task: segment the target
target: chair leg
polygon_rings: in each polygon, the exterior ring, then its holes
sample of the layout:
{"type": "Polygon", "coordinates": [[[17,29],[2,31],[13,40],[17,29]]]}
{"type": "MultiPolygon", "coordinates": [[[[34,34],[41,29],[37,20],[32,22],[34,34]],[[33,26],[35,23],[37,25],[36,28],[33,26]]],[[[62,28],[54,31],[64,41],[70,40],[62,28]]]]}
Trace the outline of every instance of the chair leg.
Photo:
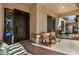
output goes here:
{"type": "Polygon", "coordinates": [[[45,39],[45,44],[47,42],[45,39]]]}
{"type": "Polygon", "coordinates": [[[54,42],[55,40],[54,45],[56,43],[56,39],[53,37],[54,42]]]}
{"type": "Polygon", "coordinates": [[[57,43],[56,42],[56,41],[55,39],[53,44],[57,43]]]}
{"type": "Polygon", "coordinates": [[[49,44],[51,48],[51,39],[49,39],[49,44]]]}
{"type": "Polygon", "coordinates": [[[41,42],[42,44],[43,42],[43,38],[41,42]]]}
{"type": "Polygon", "coordinates": [[[60,43],[60,38],[59,41],[60,43]]]}

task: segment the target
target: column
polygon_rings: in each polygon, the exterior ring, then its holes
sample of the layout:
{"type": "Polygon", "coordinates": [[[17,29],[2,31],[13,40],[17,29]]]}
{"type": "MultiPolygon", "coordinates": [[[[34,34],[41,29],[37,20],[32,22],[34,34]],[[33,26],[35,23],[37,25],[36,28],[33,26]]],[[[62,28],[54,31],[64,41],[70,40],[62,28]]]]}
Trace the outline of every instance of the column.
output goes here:
{"type": "Polygon", "coordinates": [[[4,28],[3,23],[4,25],[3,16],[4,12],[2,11],[4,11],[2,3],[0,3],[0,40],[4,39],[3,38],[3,26],[4,28]]]}
{"type": "Polygon", "coordinates": [[[79,33],[79,14],[77,19],[78,21],[78,35],[79,33]]]}

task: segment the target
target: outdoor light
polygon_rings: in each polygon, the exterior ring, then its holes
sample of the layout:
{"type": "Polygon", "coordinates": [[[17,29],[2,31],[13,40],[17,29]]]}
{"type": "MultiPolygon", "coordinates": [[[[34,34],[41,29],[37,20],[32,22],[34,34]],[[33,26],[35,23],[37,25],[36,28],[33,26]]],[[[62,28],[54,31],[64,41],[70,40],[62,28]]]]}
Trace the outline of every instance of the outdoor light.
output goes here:
{"type": "Polygon", "coordinates": [[[64,8],[64,6],[61,7],[64,8]]]}

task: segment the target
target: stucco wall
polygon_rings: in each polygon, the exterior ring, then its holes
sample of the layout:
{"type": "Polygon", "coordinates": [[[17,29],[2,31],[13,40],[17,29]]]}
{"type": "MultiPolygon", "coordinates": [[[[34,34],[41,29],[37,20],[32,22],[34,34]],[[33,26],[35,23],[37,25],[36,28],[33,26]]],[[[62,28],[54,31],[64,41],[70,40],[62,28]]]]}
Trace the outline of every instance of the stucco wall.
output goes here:
{"type": "Polygon", "coordinates": [[[53,17],[56,17],[57,19],[58,15],[57,14],[43,6],[39,4],[37,4],[37,33],[36,31],[37,34],[43,32],[47,32],[47,15],[49,15],[53,17]]]}
{"type": "Polygon", "coordinates": [[[4,22],[3,15],[3,6],[4,5],[0,4],[0,40],[4,39],[3,38],[3,26],[4,22]]]}
{"type": "Polygon", "coordinates": [[[32,7],[31,5],[31,7],[30,11],[31,9],[30,14],[30,38],[31,40],[31,35],[32,33],[36,33],[36,19],[37,13],[36,15],[37,9],[37,7],[35,3],[32,7]]]}

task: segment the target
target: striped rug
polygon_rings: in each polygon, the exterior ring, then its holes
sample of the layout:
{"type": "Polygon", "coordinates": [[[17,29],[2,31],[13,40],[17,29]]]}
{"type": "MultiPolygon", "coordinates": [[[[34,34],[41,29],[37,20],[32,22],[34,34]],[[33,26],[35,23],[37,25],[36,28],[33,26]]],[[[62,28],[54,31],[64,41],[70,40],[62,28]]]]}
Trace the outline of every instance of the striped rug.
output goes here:
{"type": "Polygon", "coordinates": [[[12,44],[11,43],[10,48],[9,54],[12,55],[33,55],[29,53],[28,53],[20,43],[14,43],[16,44],[12,44]]]}

